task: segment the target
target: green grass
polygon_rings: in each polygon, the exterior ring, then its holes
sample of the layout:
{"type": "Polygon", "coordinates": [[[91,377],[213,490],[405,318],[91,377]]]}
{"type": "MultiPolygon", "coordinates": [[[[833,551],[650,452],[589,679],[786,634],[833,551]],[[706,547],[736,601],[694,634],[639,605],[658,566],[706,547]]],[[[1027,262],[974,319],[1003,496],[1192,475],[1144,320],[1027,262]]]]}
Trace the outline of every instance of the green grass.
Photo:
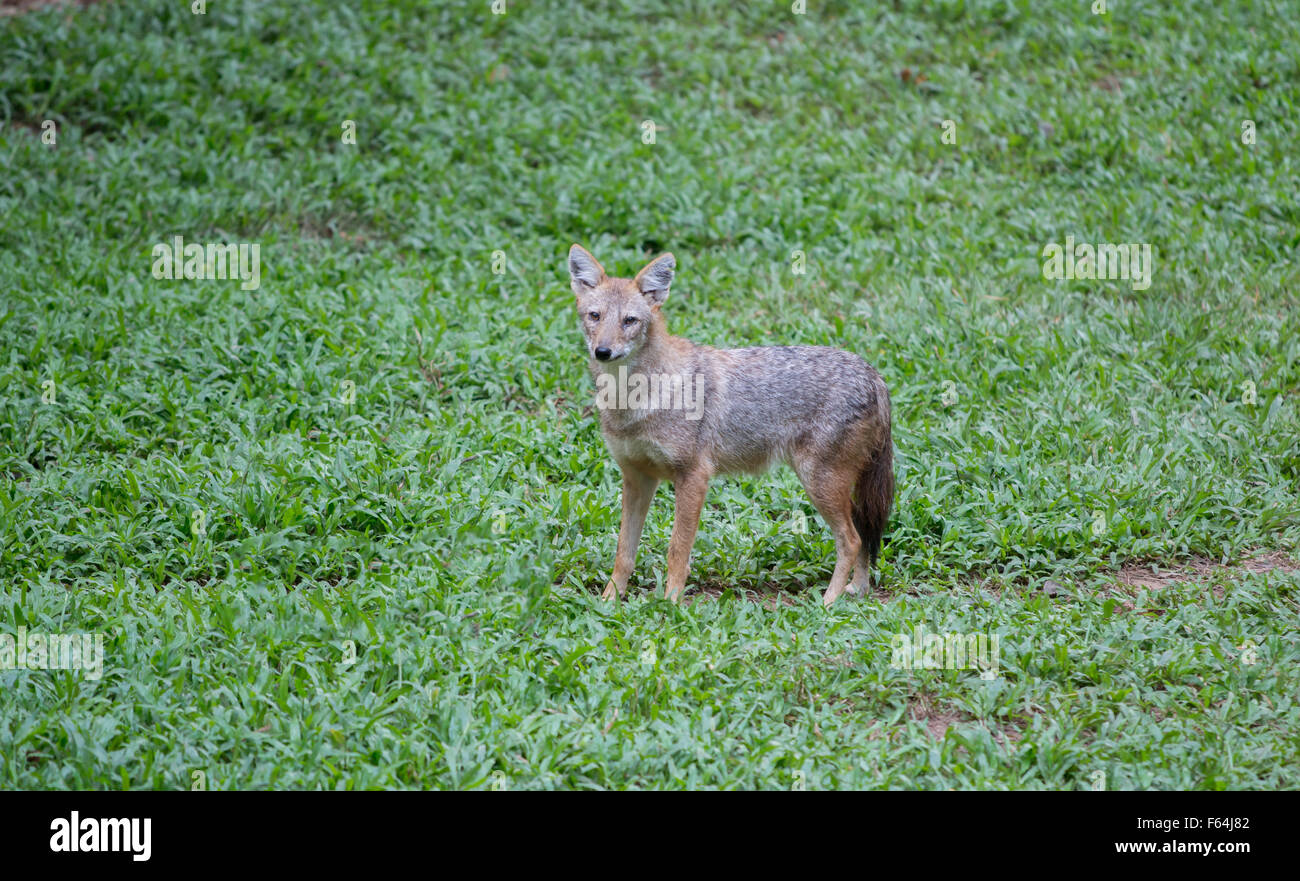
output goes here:
{"type": "Polygon", "coordinates": [[[0,17],[0,632],[104,633],[104,678],[54,671],[0,671],[0,786],[7,788],[188,788],[197,769],[211,788],[751,788],[1088,788],[1100,770],[1108,788],[1296,788],[1300,775],[1300,576],[1280,569],[1132,590],[1115,578],[1123,561],[1210,558],[1233,564],[1264,549],[1293,551],[1300,536],[1300,389],[1297,3],[1117,2],[1100,18],[1083,2],[812,2],[804,17],[782,2],[510,3],[505,17],[472,3],[211,3],[205,17],[157,0],[0,17]],[[600,440],[563,258],[575,239],[623,275],[670,248],[680,269],[666,312],[671,330],[712,345],[831,343],[863,354],[892,387],[899,483],[878,598],[820,607],[834,545],[789,470],[713,485],[687,586],[727,587],[679,608],[660,601],[672,491],[653,507],[629,602],[602,605],[619,520],[619,474],[600,440]],[[1118,281],[1045,281],[1040,251],[1070,234],[1078,241],[1152,243],[1157,269],[1149,291],[1118,281]],[[152,279],[151,248],[172,238],[261,244],[262,285],[152,279]],[[891,639],[916,627],[1000,636],[1000,674],[891,668],[891,639]],[[356,121],[357,146],[340,143],[343,120],[356,121]],[[40,142],[44,119],[57,122],[57,145],[40,142]],[[1256,121],[1257,143],[1242,144],[1241,120],[1256,121]],[[792,251],[806,252],[807,274],[791,274],[792,251]],[[1054,599],[1039,590],[1049,577],[1068,589],[1054,599]],[[956,122],[957,144],[941,142],[943,120],[956,122]]]}

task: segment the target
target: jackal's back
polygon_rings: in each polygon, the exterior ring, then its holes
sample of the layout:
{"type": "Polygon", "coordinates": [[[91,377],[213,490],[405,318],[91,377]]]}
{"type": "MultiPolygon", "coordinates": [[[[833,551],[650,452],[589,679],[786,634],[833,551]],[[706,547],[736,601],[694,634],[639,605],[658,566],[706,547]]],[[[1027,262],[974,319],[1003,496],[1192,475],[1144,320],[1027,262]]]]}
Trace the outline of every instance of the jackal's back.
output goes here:
{"type": "Polygon", "coordinates": [[[876,449],[889,442],[891,417],[888,390],[878,372],[856,354],[832,347],[802,346],[774,346],[710,351],[707,360],[712,362],[714,400],[707,402],[707,427],[714,440],[714,459],[723,470],[760,470],[777,458],[788,460],[794,451],[804,447],[833,453],[851,436],[854,446],[876,449]]]}

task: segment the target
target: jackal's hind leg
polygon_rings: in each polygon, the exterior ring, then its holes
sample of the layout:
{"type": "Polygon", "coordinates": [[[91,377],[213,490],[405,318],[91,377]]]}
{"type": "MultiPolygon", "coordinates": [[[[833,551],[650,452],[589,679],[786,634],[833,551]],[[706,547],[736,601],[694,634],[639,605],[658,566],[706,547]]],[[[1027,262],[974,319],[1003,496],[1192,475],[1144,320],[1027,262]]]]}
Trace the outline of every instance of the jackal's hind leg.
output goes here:
{"type": "Polygon", "coordinates": [[[794,463],[795,470],[818,511],[831,529],[836,545],[836,564],[828,587],[823,597],[824,605],[829,606],[844,592],[863,544],[852,522],[852,493],[856,476],[855,469],[835,469],[828,467],[821,461],[796,457],[794,463]]]}

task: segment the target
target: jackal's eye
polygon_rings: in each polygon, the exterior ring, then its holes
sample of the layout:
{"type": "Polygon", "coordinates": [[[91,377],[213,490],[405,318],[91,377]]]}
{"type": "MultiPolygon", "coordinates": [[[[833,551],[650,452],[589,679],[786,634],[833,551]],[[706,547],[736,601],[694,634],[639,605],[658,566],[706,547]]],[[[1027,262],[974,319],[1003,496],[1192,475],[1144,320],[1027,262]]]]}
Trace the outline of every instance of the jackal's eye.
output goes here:
{"type": "Polygon", "coordinates": [[[600,313],[595,311],[588,312],[588,318],[594,321],[600,319],[600,313]]]}
{"type": "Polygon", "coordinates": [[[639,319],[634,316],[628,316],[623,319],[623,324],[625,327],[629,327],[633,326],[637,323],[639,319]]]}

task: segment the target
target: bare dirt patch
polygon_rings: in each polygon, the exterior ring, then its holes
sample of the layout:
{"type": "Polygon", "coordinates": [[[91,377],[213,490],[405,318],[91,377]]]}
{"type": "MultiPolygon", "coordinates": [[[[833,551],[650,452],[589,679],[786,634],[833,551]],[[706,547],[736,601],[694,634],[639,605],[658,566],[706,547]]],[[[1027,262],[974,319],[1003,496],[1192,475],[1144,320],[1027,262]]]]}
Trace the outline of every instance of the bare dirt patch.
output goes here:
{"type": "Polygon", "coordinates": [[[1012,724],[990,725],[967,712],[957,711],[942,705],[938,700],[924,693],[912,695],[908,702],[908,717],[923,724],[932,740],[942,741],[949,729],[958,723],[977,726],[986,729],[995,741],[1003,746],[1014,745],[1024,738],[1023,732],[1012,724]]]}
{"type": "Polygon", "coordinates": [[[931,739],[938,741],[943,739],[948,729],[958,722],[969,721],[970,717],[942,707],[926,694],[915,695],[909,702],[908,713],[909,718],[924,724],[931,739]]]}
{"type": "Polygon", "coordinates": [[[796,594],[777,584],[766,584],[754,587],[731,585],[710,582],[702,585],[696,590],[689,592],[682,601],[688,606],[699,598],[707,597],[716,601],[728,590],[732,590],[747,600],[759,603],[769,610],[773,610],[780,606],[793,606],[797,604],[796,594]]]}
{"type": "MultiPolygon", "coordinates": [[[[684,606],[689,606],[702,599],[719,600],[727,590],[733,591],[743,599],[760,604],[771,611],[781,606],[795,606],[804,588],[792,588],[773,582],[756,585],[727,584],[714,581],[708,581],[698,585],[688,583],[681,601],[684,606]]],[[[662,592],[656,589],[653,583],[639,585],[633,581],[628,588],[628,595],[653,594],[662,597],[662,592]]],[[[588,582],[586,586],[589,592],[598,595],[603,592],[606,582],[588,582]]]]}
{"type": "MultiPolygon", "coordinates": [[[[1229,577],[1242,573],[1254,574],[1275,571],[1288,573],[1300,571],[1300,564],[1284,552],[1273,551],[1259,554],[1231,564],[1222,564],[1213,558],[1197,556],[1173,568],[1162,568],[1157,561],[1129,561],[1121,567],[1116,576],[1120,584],[1132,589],[1163,589],[1175,584],[1209,581],[1221,575],[1229,577]]],[[[1221,585],[1214,585],[1215,596],[1221,597],[1224,591],[1221,585]]]]}

